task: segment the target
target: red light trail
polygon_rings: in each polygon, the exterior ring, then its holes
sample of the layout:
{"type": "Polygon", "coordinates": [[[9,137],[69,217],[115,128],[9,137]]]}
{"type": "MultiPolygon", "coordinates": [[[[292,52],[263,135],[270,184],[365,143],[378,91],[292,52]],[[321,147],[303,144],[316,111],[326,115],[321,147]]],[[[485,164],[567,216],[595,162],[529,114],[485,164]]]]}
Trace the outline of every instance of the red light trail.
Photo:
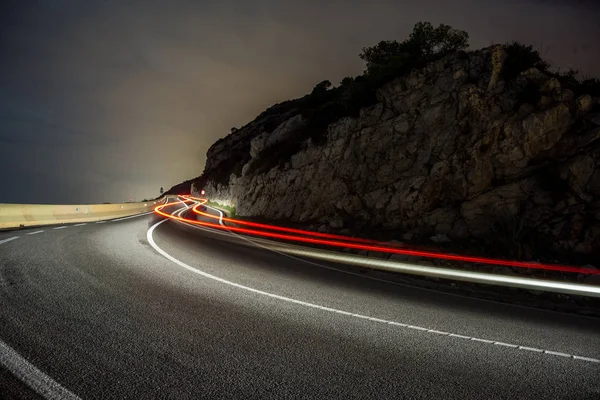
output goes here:
{"type": "MultiPolygon", "coordinates": [[[[285,232],[324,238],[344,240],[352,242],[376,244],[379,243],[378,241],[366,239],[350,237],[341,235],[330,234],[297,229],[290,228],[273,225],[263,224],[224,217],[221,217],[222,221],[234,223],[239,225],[252,226],[252,227],[285,232]]],[[[192,212],[205,217],[219,220],[220,217],[201,211],[194,207],[192,212]]],[[[184,198],[199,202],[204,200],[188,196],[183,196],[184,198]]],[[[200,205],[206,204],[204,202],[200,205]]]]}
{"type": "MultiPolygon", "coordinates": [[[[600,270],[585,268],[581,267],[506,260],[490,258],[459,255],[397,248],[374,244],[378,242],[357,239],[368,243],[359,243],[348,241],[325,239],[270,232],[231,226],[225,226],[215,223],[201,221],[175,216],[165,212],[161,209],[170,206],[194,201],[198,203],[191,209],[197,214],[216,219],[220,217],[201,212],[197,209],[207,203],[208,199],[197,199],[187,196],[181,201],[168,203],[155,207],[154,212],[162,216],[185,223],[250,235],[271,238],[288,241],[314,244],[342,248],[348,248],[362,250],[429,258],[510,267],[534,269],[586,274],[600,274],[600,270]]],[[[271,225],[251,223],[230,218],[224,218],[222,220],[237,224],[259,227],[266,229],[290,232],[288,228],[280,227],[271,225]]],[[[322,233],[299,230],[294,230],[302,232],[302,235],[320,236],[322,233]]],[[[333,235],[337,239],[341,238],[350,239],[343,236],[333,235]]]]}

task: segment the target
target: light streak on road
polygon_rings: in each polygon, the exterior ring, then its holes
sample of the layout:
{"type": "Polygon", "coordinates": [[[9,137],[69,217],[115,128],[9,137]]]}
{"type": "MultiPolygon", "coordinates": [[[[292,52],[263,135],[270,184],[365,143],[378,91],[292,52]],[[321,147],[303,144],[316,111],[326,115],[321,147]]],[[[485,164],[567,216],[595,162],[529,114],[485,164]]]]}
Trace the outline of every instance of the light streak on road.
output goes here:
{"type": "MultiPolygon", "coordinates": [[[[306,235],[317,236],[318,232],[303,231],[302,236],[257,230],[231,226],[223,226],[217,223],[206,222],[172,215],[161,210],[171,205],[180,204],[181,201],[158,206],[153,210],[159,215],[186,223],[255,236],[259,236],[287,241],[313,244],[341,248],[371,251],[392,254],[398,254],[419,257],[500,266],[563,272],[586,274],[600,274],[600,270],[574,266],[497,259],[493,258],[469,256],[392,247],[380,244],[369,244],[357,243],[349,241],[322,239],[318,237],[306,237],[306,235]]],[[[198,209],[207,203],[208,199],[198,199],[187,196],[182,196],[186,202],[193,202],[197,204],[192,209],[195,213],[212,218],[220,218],[203,212],[198,209]]],[[[246,221],[229,218],[223,220],[233,223],[243,225],[246,221]]],[[[288,228],[278,227],[271,225],[261,224],[266,229],[279,230],[288,228]]]]}

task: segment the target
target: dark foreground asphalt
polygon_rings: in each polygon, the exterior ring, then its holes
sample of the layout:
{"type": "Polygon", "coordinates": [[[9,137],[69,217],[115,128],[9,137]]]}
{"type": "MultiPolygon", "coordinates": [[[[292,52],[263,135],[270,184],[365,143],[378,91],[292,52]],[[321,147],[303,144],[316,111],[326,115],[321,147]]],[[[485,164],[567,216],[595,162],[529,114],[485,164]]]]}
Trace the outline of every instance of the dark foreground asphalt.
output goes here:
{"type": "MultiPolygon", "coordinates": [[[[163,251],[206,275],[197,274],[163,257],[147,242],[147,230],[161,219],[152,215],[120,221],[56,229],[44,228],[42,233],[27,235],[34,230],[0,233],[0,340],[66,389],[84,399],[208,399],[227,398],[346,399],[350,398],[465,399],[600,399],[600,363],[571,357],[600,359],[600,320],[480,301],[382,282],[330,269],[256,248],[244,247],[219,240],[217,235],[169,221],[157,226],[152,237],[163,251]],[[16,236],[20,238],[1,244],[4,239],[16,236]]],[[[0,368],[0,398],[28,398],[34,394],[7,370],[0,368]]]]}

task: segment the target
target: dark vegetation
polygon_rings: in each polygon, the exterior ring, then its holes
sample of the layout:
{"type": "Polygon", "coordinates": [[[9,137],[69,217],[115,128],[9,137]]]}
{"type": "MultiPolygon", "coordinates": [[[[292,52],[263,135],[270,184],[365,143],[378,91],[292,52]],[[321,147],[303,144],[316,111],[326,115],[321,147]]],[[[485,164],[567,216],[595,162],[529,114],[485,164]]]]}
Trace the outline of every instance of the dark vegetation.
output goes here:
{"type": "Polygon", "coordinates": [[[351,116],[358,116],[360,109],[377,103],[376,92],[382,85],[415,69],[423,67],[429,62],[437,60],[450,53],[466,49],[468,45],[468,33],[443,24],[435,28],[428,22],[418,22],[407,40],[401,41],[381,41],[375,46],[363,48],[360,57],[367,64],[364,73],[356,77],[345,77],[337,87],[332,87],[331,81],[325,80],[318,83],[309,95],[293,101],[293,107],[297,108],[307,122],[306,126],[298,132],[293,140],[272,147],[259,155],[251,167],[248,173],[263,173],[276,166],[283,166],[296,153],[301,150],[304,142],[310,138],[316,145],[326,142],[326,131],[328,125],[344,117],[351,116]]]}
{"type": "MultiPolygon", "coordinates": [[[[551,65],[543,60],[539,52],[531,46],[525,45],[517,42],[513,42],[504,46],[507,56],[504,64],[503,73],[503,78],[507,81],[513,80],[519,76],[519,74],[531,68],[535,68],[558,80],[562,86],[573,91],[575,97],[587,94],[597,97],[600,97],[600,80],[581,75],[579,71],[571,69],[565,72],[558,71],[554,72],[549,71],[551,65]]],[[[518,104],[528,103],[535,105],[541,98],[541,94],[537,85],[533,83],[528,83],[522,90],[519,95],[518,104]]]]}
{"type": "MultiPolygon", "coordinates": [[[[310,94],[301,98],[287,101],[274,105],[259,115],[254,121],[260,121],[262,131],[269,133],[276,129],[278,125],[294,114],[299,113],[305,118],[306,126],[297,131],[294,138],[280,143],[260,153],[250,166],[248,174],[264,173],[275,167],[283,167],[291,158],[295,154],[302,150],[309,138],[316,144],[323,144],[327,139],[326,134],[328,125],[344,117],[351,116],[356,117],[361,109],[377,103],[376,92],[382,85],[415,69],[424,67],[427,63],[438,60],[451,53],[467,49],[469,36],[467,32],[442,24],[437,27],[428,22],[419,22],[414,27],[412,32],[406,40],[400,42],[395,40],[381,41],[373,46],[363,48],[359,56],[365,63],[365,70],[360,76],[343,78],[337,87],[327,80],[317,83],[310,94]]],[[[564,87],[571,89],[576,97],[585,94],[600,96],[600,80],[583,76],[575,70],[550,72],[550,66],[533,47],[516,42],[503,45],[507,55],[503,70],[503,79],[510,84],[524,71],[531,68],[536,68],[550,76],[556,77],[564,87]]],[[[210,178],[205,178],[221,184],[227,184],[230,174],[241,175],[242,168],[249,160],[249,141],[246,146],[234,149],[232,157],[210,173],[210,178]]],[[[517,100],[516,106],[526,103],[534,105],[538,103],[542,96],[536,83],[530,83],[520,89],[517,100]]],[[[220,143],[228,138],[222,138],[214,144],[220,143]]],[[[232,128],[231,133],[237,132],[238,128],[232,128]]]]}
{"type": "MultiPolygon", "coordinates": [[[[451,53],[465,50],[468,46],[468,33],[443,24],[435,28],[429,22],[418,22],[407,40],[400,42],[393,40],[382,41],[371,47],[363,48],[359,56],[365,61],[365,71],[360,76],[343,78],[337,87],[332,86],[331,82],[326,80],[317,84],[309,95],[277,106],[297,109],[307,121],[306,127],[298,131],[294,139],[274,146],[260,154],[251,166],[249,173],[263,173],[274,167],[283,166],[291,157],[302,149],[309,137],[316,145],[325,142],[327,126],[343,117],[358,116],[360,109],[377,103],[376,92],[382,85],[415,69],[424,67],[427,63],[438,60],[451,53]]],[[[600,97],[600,80],[583,77],[576,71],[570,70],[565,73],[549,71],[550,66],[533,47],[512,41],[504,46],[507,55],[503,70],[503,79],[509,82],[514,80],[525,70],[535,68],[557,78],[562,85],[572,90],[576,96],[587,94],[600,97]]],[[[542,97],[537,84],[529,83],[521,89],[517,99],[517,106],[526,103],[536,105],[542,97]]]]}
{"type": "Polygon", "coordinates": [[[366,66],[364,73],[356,77],[347,77],[343,79],[338,87],[329,89],[331,84],[328,80],[317,84],[310,95],[305,98],[301,113],[307,118],[309,126],[308,133],[313,140],[317,142],[324,141],[327,125],[343,117],[350,116],[358,116],[360,109],[377,103],[376,92],[382,85],[415,69],[423,67],[429,62],[440,59],[448,54],[466,49],[468,45],[468,32],[456,30],[447,25],[442,24],[435,28],[428,22],[419,22],[414,27],[408,39],[401,42],[395,41],[382,41],[374,46],[363,48],[359,56],[365,62],[366,66]]]}
{"type": "Polygon", "coordinates": [[[503,68],[503,76],[504,80],[509,81],[516,78],[521,72],[531,68],[536,68],[542,71],[547,71],[550,67],[550,65],[542,59],[538,51],[534,50],[533,46],[528,46],[515,41],[505,45],[504,48],[507,56],[503,68]]]}

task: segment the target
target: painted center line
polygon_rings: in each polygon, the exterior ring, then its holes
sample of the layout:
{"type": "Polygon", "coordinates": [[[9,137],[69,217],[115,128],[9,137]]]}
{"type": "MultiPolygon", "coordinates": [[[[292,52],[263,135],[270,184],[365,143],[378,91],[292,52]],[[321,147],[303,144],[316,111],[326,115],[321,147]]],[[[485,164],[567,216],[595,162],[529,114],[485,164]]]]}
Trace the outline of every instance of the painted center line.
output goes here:
{"type": "Polygon", "coordinates": [[[33,235],[37,234],[42,233],[45,231],[43,230],[38,230],[40,231],[36,231],[27,233],[29,235],[33,235]]]}
{"type": "Polygon", "coordinates": [[[6,243],[19,238],[18,236],[14,236],[16,237],[12,237],[2,240],[0,240],[0,244],[6,243]]]}
{"type": "Polygon", "coordinates": [[[88,223],[82,223],[74,225],[75,226],[83,226],[87,224],[88,223]]]}
{"type": "Polygon", "coordinates": [[[107,221],[98,221],[95,223],[99,224],[104,223],[107,221]]]}
{"type": "Polygon", "coordinates": [[[54,230],[63,229],[67,228],[67,226],[61,226],[53,228],[54,230]]]}

